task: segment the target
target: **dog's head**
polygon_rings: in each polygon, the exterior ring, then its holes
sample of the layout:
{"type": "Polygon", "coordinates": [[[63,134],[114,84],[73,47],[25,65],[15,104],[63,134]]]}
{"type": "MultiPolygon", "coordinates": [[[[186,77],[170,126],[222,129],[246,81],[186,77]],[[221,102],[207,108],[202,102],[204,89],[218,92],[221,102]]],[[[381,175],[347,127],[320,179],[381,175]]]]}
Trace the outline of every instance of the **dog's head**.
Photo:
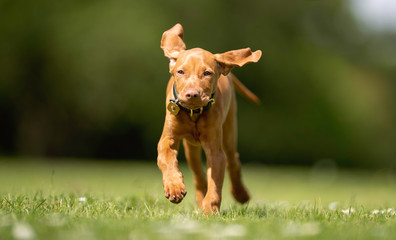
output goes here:
{"type": "Polygon", "coordinates": [[[221,54],[213,54],[203,49],[197,48],[186,50],[186,46],[183,40],[183,27],[179,24],[176,25],[162,34],[161,47],[164,51],[165,56],[170,59],[169,68],[171,73],[175,80],[175,84],[180,103],[185,107],[191,109],[196,109],[207,105],[211,96],[216,89],[217,81],[221,74],[226,75],[230,72],[232,68],[236,66],[240,67],[250,62],[257,62],[261,56],[261,50],[253,52],[248,48],[226,52],[221,54]]]}

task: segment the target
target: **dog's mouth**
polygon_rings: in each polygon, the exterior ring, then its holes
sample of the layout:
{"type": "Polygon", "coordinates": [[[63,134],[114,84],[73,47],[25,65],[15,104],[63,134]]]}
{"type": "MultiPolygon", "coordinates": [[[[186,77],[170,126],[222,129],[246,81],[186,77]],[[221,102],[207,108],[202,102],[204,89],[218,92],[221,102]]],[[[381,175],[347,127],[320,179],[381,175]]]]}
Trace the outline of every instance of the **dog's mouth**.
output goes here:
{"type": "Polygon", "coordinates": [[[208,104],[200,103],[201,104],[186,102],[182,101],[178,102],[180,103],[180,105],[188,109],[193,110],[198,109],[207,105],[208,104]]]}
{"type": "Polygon", "coordinates": [[[208,105],[210,101],[209,97],[203,97],[201,98],[185,100],[181,99],[179,101],[180,105],[188,109],[192,110],[199,109],[208,105]]]}

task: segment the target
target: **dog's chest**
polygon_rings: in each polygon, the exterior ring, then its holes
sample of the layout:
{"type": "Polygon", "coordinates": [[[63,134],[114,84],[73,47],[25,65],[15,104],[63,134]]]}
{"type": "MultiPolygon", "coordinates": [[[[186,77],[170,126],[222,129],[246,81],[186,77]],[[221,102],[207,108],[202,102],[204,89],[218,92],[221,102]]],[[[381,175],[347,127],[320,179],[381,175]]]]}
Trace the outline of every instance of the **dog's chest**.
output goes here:
{"type": "Polygon", "coordinates": [[[187,118],[180,119],[181,121],[179,122],[180,124],[178,129],[179,135],[183,136],[184,139],[195,145],[199,145],[201,140],[201,136],[204,129],[202,129],[202,125],[198,123],[203,119],[199,119],[198,121],[190,121],[192,120],[186,117],[187,118]]]}
{"type": "Polygon", "coordinates": [[[209,112],[206,112],[200,115],[194,114],[194,116],[192,117],[182,112],[177,119],[178,120],[176,125],[174,125],[173,131],[178,135],[185,139],[189,142],[195,145],[200,145],[202,140],[202,136],[208,135],[208,131],[213,131],[214,126],[213,121],[213,119],[209,119],[208,116],[209,112]]]}
{"type": "Polygon", "coordinates": [[[195,124],[193,125],[191,125],[186,133],[185,132],[184,138],[191,143],[196,144],[196,145],[200,144],[200,140],[201,132],[195,124]]]}

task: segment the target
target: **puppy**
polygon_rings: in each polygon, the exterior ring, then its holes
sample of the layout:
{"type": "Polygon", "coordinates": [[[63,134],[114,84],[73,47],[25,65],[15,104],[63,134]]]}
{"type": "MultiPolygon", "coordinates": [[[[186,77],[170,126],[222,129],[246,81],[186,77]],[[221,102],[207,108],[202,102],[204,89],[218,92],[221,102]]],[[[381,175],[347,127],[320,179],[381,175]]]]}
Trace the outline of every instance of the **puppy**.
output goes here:
{"type": "Polygon", "coordinates": [[[178,167],[177,157],[180,143],[183,142],[186,158],[194,174],[195,193],[198,206],[203,210],[205,214],[219,212],[221,203],[224,176],[226,167],[232,184],[231,193],[238,202],[245,203],[250,199],[248,192],[241,179],[241,165],[239,159],[239,155],[236,150],[237,144],[237,134],[236,101],[234,88],[244,96],[257,104],[260,100],[249,90],[230,72],[233,67],[240,67],[251,62],[257,62],[261,56],[261,50],[253,52],[248,48],[226,52],[221,54],[213,54],[205,50],[198,48],[187,50],[183,38],[183,29],[180,23],[163,33],[161,45],[165,55],[170,60],[169,67],[171,76],[167,87],[165,107],[167,108],[163,130],[158,146],[158,155],[157,162],[163,176],[164,196],[174,203],[180,203],[187,193],[183,180],[183,176],[178,167]],[[202,148],[206,155],[207,165],[206,175],[201,165],[201,158],[202,148]]]}

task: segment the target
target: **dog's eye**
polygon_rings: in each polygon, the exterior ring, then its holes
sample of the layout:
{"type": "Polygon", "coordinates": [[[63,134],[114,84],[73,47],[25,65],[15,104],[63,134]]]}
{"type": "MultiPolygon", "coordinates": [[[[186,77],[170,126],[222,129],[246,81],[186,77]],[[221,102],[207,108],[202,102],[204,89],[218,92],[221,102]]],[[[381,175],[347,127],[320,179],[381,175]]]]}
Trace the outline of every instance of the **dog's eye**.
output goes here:
{"type": "Polygon", "coordinates": [[[180,75],[184,75],[184,71],[182,70],[180,70],[176,72],[180,75]]]}
{"type": "Polygon", "coordinates": [[[209,71],[205,71],[203,75],[206,76],[211,76],[213,73],[209,71]]]}

